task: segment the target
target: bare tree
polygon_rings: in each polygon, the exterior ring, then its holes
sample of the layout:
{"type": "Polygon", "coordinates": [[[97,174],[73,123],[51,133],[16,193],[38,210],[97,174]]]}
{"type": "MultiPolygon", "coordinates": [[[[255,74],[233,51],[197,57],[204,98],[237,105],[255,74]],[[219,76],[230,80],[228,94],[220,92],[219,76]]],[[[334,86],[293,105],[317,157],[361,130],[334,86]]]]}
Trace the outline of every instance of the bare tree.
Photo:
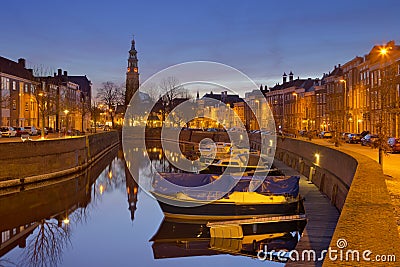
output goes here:
{"type": "Polygon", "coordinates": [[[63,249],[70,244],[70,232],[68,226],[60,227],[57,222],[52,219],[48,220],[43,219],[39,224],[35,232],[35,236],[29,240],[25,253],[21,261],[21,265],[26,266],[56,266],[61,262],[62,258],[61,258],[63,249]]]}
{"type": "Polygon", "coordinates": [[[153,102],[157,102],[158,99],[161,94],[161,91],[159,87],[154,83],[148,83],[144,86],[143,91],[148,94],[150,98],[153,102]]]}
{"type": "Polygon", "coordinates": [[[41,77],[52,76],[55,72],[55,68],[47,67],[41,64],[39,65],[34,65],[29,67],[33,70],[32,71],[33,75],[37,77],[41,77]]]}
{"type": "Polygon", "coordinates": [[[89,107],[89,111],[93,120],[94,124],[94,131],[96,134],[97,130],[97,122],[98,122],[100,118],[99,118],[101,111],[98,106],[98,101],[97,103],[95,99],[92,104],[89,107]]]}
{"type": "Polygon", "coordinates": [[[114,116],[113,112],[115,112],[115,109],[117,104],[121,104],[122,94],[123,96],[123,91],[122,87],[118,86],[114,83],[109,81],[103,83],[101,88],[98,89],[98,92],[97,97],[101,103],[105,105],[108,109],[108,111],[110,114],[112,124],[112,128],[114,128],[114,116]]]}
{"type": "Polygon", "coordinates": [[[166,105],[167,109],[171,109],[172,108],[174,99],[175,99],[184,95],[185,91],[184,87],[180,85],[180,84],[177,78],[172,76],[162,80],[159,86],[159,87],[161,91],[162,97],[166,105]]]}
{"type": "Polygon", "coordinates": [[[3,87],[3,83],[1,86],[2,86],[0,92],[0,125],[2,125],[2,119],[3,115],[2,113],[2,109],[10,109],[11,104],[10,103],[11,99],[10,96],[10,92],[8,88],[8,85],[3,87]]]}
{"type": "Polygon", "coordinates": [[[32,95],[35,99],[37,103],[38,108],[39,118],[41,118],[41,136],[44,137],[45,131],[45,125],[46,119],[48,119],[50,115],[56,114],[57,92],[55,88],[53,88],[48,84],[42,81],[39,85],[35,90],[32,90],[32,95]]]}

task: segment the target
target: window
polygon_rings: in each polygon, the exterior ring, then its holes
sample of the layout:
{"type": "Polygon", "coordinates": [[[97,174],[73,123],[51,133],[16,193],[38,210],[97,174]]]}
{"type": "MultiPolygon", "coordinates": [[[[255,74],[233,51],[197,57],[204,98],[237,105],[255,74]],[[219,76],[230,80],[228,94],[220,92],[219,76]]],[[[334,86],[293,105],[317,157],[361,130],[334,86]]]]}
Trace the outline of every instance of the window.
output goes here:
{"type": "Polygon", "coordinates": [[[26,101],[25,106],[25,111],[29,111],[28,101],[27,103],[26,101]]]}
{"type": "Polygon", "coordinates": [[[0,243],[3,243],[10,239],[10,230],[8,230],[3,232],[2,231],[2,236],[1,240],[2,242],[0,243]]]}
{"type": "Polygon", "coordinates": [[[10,86],[9,88],[9,83],[10,83],[9,79],[4,77],[1,77],[1,89],[5,90],[9,90],[10,86]]]}
{"type": "Polygon", "coordinates": [[[28,84],[25,83],[24,90],[25,93],[28,93],[28,84]]]}
{"type": "Polygon", "coordinates": [[[12,100],[12,106],[13,110],[16,110],[16,100],[12,100]]]}
{"type": "Polygon", "coordinates": [[[16,81],[13,81],[12,84],[12,90],[14,90],[15,91],[17,86],[16,83],[16,81]]]}
{"type": "Polygon", "coordinates": [[[397,84],[397,99],[400,99],[400,84],[397,84]]]}

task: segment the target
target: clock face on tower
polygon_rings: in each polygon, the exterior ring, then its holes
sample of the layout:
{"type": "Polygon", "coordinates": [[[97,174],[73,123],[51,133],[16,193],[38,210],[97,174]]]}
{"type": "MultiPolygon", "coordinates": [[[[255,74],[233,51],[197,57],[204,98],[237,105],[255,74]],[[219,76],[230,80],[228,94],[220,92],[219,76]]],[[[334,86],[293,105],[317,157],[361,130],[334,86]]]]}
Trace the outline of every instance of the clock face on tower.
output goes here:
{"type": "Polygon", "coordinates": [[[136,73],[138,72],[138,68],[135,67],[134,70],[135,74],[136,73]]]}

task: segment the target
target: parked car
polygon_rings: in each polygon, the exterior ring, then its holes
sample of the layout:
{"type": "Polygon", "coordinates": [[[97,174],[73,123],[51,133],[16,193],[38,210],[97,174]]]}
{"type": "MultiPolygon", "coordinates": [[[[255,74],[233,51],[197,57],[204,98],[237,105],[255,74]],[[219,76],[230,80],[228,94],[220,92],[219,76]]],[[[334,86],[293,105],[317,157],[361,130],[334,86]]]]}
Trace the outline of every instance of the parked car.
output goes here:
{"type": "Polygon", "coordinates": [[[29,135],[33,136],[34,135],[38,135],[38,133],[37,129],[33,126],[26,126],[24,127],[26,131],[27,131],[29,135]]]}
{"type": "Polygon", "coordinates": [[[1,136],[4,137],[15,137],[17,132],[16,131],[13,127],[7,126],[3,126],[0,128],[1,134],[1,136]]]}
{"type": "Polygon", "coordinates": [[[78,130],[74,129],[71,129],[67,131],[67,135],[72,136],[80,136],[81,134],[82,133],[78,130]]]}
{"type": "Polygon", "coordinates": [[[361,145],[366,146],[376,147],[377,146],[378,136],[379,135],[370,134],[368,134],[362,138],[361,141],[361,145]]]}
{"type": "Polygon", "coordinates": [[[306,130],[299,130],[299,135],[302,136],[307,136],[308,135],[308,131],[306,130]]]}
{"type": "Polygon", "coordinates": [[[25,129],[24,127],[14,127],[14,128],[16,131],[16,136],[21,137],[23,135],[29,135],[29,134],[25,129]]]}
{"type": "Polygon", "coordinates": [[[342,140],[347,142],[348,138],[348,135],[352,133],[349,132],[344,132],[341,134],[341,138],[342,140]]]}
{"type": "Polygon", "coordinates": [[[345,141],[348,143],[360,143],[362,138],[361,134],[359,134],[351,133],[347,135],[347,139],[345,141]]]}
{"type": "Polygon", "coordinates": [[[54,133],[54,129],[51,127],[45,127],[45,129],[47,132],[48,133],[54,133]]]}
{"type": "Polygon", "coordinates": [[[333,136],[331,132],[327,131],[324,131],[320,133],[319,136],[321,138],[332,138],[333,136]]]}
{"type": "Polygon", "coordinates": [[[394,153],[399,152],[400,152],[400,138],[396,138],[392,137],[388,139],[388,144],[390,148],[390,152],[394,153]]]}
{"type": "MultiPolygon", "coordinates": [[[[40,128],[37,129],[37,134],[40,135],[41,135],[41,133],[42,129],[40,128]]],[[[44,134],[47,135],[48,134],[48,130],[45,126],[44,130],[44,134]]]]}
{"type": "Polygon", "coordinates": [[[246,133],[246,130],[244,128],[240,127],[233,127],[227,130],[229,132],[246,133]]]}

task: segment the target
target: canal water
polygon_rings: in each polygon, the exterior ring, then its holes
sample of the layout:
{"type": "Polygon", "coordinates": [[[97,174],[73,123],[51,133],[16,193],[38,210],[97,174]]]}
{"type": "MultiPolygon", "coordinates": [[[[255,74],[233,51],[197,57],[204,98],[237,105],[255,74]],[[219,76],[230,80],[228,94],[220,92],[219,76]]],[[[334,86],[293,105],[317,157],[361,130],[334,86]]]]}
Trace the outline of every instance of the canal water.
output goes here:
{"type": "MultiPolygon", "coordinates": [[[[0,191],[0,228],[1,234],[0,257],[0,266],[167,266],[188,266],[193,267],[208,266],[284,266],[283,262],[257,259],[256,247],[267,245],[271,248],[293,250],[302,230],[292,225],[278,225],[268,228],[260,235],[253,225],[254,236],[242,239],[228,238],[220,239],[210,238],[209,231],[205,225],[182,222],[166,221],[158,204],[154,199],[140,189],[126,166],[122,151],[115,150],[100,161],[80,175],[28,186],[0,191]]],[[[172,170],[165,163],[162,150],[154,146],[147,151],[155,167],[172,170]]],[[[150,166],[140,166],[138,175],[145,177],[150,166]]],[[[138,150],[138,156],[143,153],[138,150]]]]}

